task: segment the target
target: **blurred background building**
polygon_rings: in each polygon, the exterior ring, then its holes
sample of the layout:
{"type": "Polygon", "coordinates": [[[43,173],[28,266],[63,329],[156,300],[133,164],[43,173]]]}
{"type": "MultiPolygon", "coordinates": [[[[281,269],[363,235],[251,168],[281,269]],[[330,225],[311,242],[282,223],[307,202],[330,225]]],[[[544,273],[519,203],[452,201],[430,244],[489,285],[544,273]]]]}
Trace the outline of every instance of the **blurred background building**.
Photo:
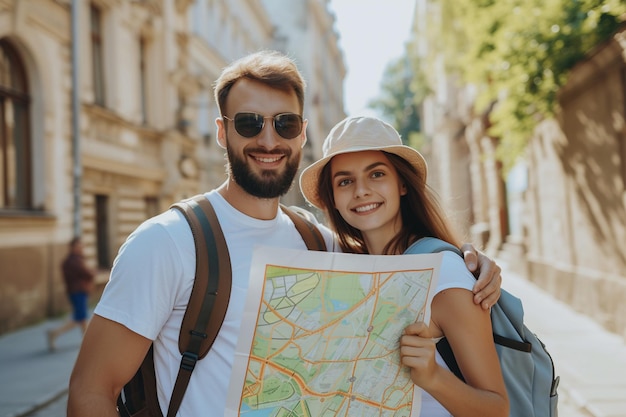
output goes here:
{"type": "MultiPolygon", "coordinates": [[[[487,10],[508,7],[493,1],[483,9],[478,3],[441,0],[417,0],[410,51],[417,68],[413,73],[427,72],[427,92],[418,104],[424,142],[423,151],[429,164],[429,180],[464,233],[489,253],[507,259],[511,266],[554,296],[626,339],[626,180],[626,68],[626,14],[623,2],[597,1],[592,8],[565,1],[562,9],[553,9],[563,21],[523,23],[519,29],[499,17],[486,19],[487,10]],[[546,89],[554,101],[554,114],[547,113],[538,99],[521,110],[528,111],[534,127],[524,140],[525,146],[508,167],[503,164],[514,152],[506,141],[515,133],[506,129],[498,134],[492,130],[497,108],[515,87],[531,91],[549,83],[561,56],[568,63],[562,85],[549,84],[546,89]],[[481,27],[490,32],[473,65],[494,58],[488,54],[499,48],[507,48],[507,60],[489,63],[501,70],[503,80],[522,75],[509,91],[495,91],[493,101],[477,105],[479,90],[487,91],[499,73],[491,67],[493,78],[486,77],[483,84],[464,81],[460,73],[473,71],[472,64],[462,60],[462,51],[472,46],[467,37],[478,36],[481,27]],[[458,28],[468,10],[478,12],[466,20],[482,19],[460,41],[451,32],[458,28]],[[600,38],[596,44],[585,45],[572,35],[586,26],[591,34],[579,34],[583,39],[600,38]],[[516,59],[516,53],[537,47],[540,53],[516,59]],[[449,43],[462,46],[453,55],[444,47],[446,36],[449,43]],[[521,73],[525,64],[537,73],[521,73]],[[547,23],[544,32],[532,29],[547,23]]],[[[528,10],[521,9],[522,3],[502,16],[527,22],[519,16],[526,11],[534,14],[536,20],[548,12],[536,4],[527,4],[528,10]]],[[[505,108],[508,118],[519,108],[505,108]]]]}
{"type": "MultiPolygon", "coordinates": [[[[327,0],[196,0],[0,0],[0,334],[67,309],[59,265],[73,234],[82,234],[89,262],[100,271],[98,281],[104,284],[118,248],[141,221],[167,208],[172,202],[216,187],[225,180],[225,154],[215,141],[215,120],[219,115],[213,96],[213,84],[224,66],[235,59],[259,49],[276,49],[293,56],[307,81],[305,116],[309,121],[303,165],[321,155],[321,143],[332,126],[345,116],[343,108],[344,63],[327,0]]],[[[285,198],[286,204],[304,204],[296,186],[285,198]]]]}
{"type": "MultiPolygon", "coordinates": [[[[101,287],[106,281],[114,258],[122,242],[143,220],[166,209],[172,202],[216,187],[225,180],[224,151],[216,145],[214,120],[219,116],[211,87],[224,66],[233,60],[258,49],[276,49],[293,56],[308,82],[304,116],[309,120],[303,166],[321,155],[321,144],[330,128],[345,116],[343,90],[346,68],[329,0],[0,0],[0,334],[68,310],[58,265],[73,234],[82,234],[89,262],[98,269],[101,287]]],[[[584,2],[560,2],[571,9],[568,18],[585,20],[595,16],[598,26],[589,30],[604,34],[592,48],[573,45],[584,51],[567,69],[567,82],[551,87],[558,110],[549,117],[533,112],[535,127],[524,139],[525,146],[512,165],[505,146],[512,132],[493,133],[504,92],[478,107],[477,103],[486,84],[465,82],[458,64],[470,38],[461,36],[460,49],[451,54],[443,42],[453,38],[462,18],[458,11],[473,7],[505,7],[502,2],[489,2],[488,6],[465,0],[415,0],[412,34],[403,58],[381,87],[395,89],[396,116],[388,118],[408,142],[423,151],[429,164],[429,180],[466,239],[492,255],[504,258],[536,284],[619,335],[626,337],[626,174],[626,27],[617,24],[626,18],[625,3],[611,0],[594,2],[595,10],[578,10],[584,2]]],[[[586,26],[576,20],[570,27],[547,26],[540,42],[506,24],[496,26],[510,31],[510,48],[519,43],[522,52],[550,44],[558,45],[552,55],[572,53],[560,37],[586,26]]],[[[496,15],[526,23],[517,15],[528,11],[544,18],[540,5],[520,2],[514,11],[496,15]]],[[[286,204],[304,205],[297,186],[283,199],[286,204]]],[[[532,77],[503,66],[502,78],[532,77]]],[[[558,70],[542,62],[537,78],[558,70]]]]}

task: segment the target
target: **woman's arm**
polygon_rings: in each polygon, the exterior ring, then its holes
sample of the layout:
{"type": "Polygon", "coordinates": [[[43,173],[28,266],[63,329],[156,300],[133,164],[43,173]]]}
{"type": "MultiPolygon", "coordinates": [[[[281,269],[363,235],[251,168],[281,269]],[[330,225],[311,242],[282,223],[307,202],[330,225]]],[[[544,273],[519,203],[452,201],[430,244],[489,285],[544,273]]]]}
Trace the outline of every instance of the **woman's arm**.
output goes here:
{"type": "Polygon", "coordinates": [[[473,303],[471,294],[468,290],[455,288],[443,291],[435,296],[432,305],[432,314],[433,324],[430,329],[423,323],[417,323],[407,326],[401,340],[401,355],[402,363],[411,368],[411,377],[414,383],[428,392],[453,415],[459,417],[507,417],[509,409],[508,400],[493,340],[489,313],[473,303]],[[435,361],[435,342],[431,337],[443,335],[448,338],[460,368],[467,382],[463,382],[451,372],[438,365],[435,361]]]}

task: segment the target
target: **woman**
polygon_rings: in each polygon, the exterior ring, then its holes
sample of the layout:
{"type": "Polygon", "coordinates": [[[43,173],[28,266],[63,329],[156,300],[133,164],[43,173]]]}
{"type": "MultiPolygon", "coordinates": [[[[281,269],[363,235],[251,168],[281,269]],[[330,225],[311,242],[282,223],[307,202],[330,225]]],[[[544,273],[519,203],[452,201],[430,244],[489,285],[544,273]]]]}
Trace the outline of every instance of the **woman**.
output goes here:
{"type": "MultiPolygon", "coordinates": [[[[335,231],[343,252],[366,254],[403,254],[414,243],[425,237],[438,238],[459,247],[460,242],[426,183],[427,166],[421,154],[412,148],[403,145],[399,135],[395,129],[381,120],[369,117],[346,118],[332,129],[324,144],[324,157],[304,170],[300,179],[301,189],[308,202],[324,211],[331,227],[335,231]]],[[[400,339],[400,355],[403,364],[409,367],[412,381],[423,390],[421,416],[508,416],[509,404],[493,340],[489,313],[473,302],[472,286],[476,280],[468,271],[461,257],[452,252],[444,252],[438,285],[431,307],[431,324],[420,322],[408,325],[400,339]],[[461,381],[449,369],[436,351],[436,341],[444,336],[448,339],[466,382],[461,381]]]]}

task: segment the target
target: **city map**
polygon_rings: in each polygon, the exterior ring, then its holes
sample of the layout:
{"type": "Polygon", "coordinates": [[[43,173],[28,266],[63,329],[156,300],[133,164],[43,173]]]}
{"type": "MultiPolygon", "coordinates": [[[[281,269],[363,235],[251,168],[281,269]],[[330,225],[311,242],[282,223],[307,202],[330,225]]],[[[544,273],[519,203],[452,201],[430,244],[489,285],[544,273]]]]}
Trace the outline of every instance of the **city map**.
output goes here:
{"type": "Polygon", "coordinates": [[[287,250],[256,248],[252,266],[251,285],[235,360],[227,407],[229,416],[263,417],[378,416],[419,416],[420,392],[411,381],[407,368],[400,364],[399,339],[405,326],[417,320],[429,321],[430,306],[442,255],[371,256],[287,250]]]}

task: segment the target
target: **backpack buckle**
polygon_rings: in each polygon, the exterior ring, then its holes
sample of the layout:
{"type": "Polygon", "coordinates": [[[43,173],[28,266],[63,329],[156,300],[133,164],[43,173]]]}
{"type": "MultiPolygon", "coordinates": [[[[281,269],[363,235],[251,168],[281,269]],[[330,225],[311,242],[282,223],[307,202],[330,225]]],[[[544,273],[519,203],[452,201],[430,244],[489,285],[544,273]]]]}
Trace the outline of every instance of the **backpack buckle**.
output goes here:
{"type": "Polygon", "coordinates": [[[198,360],[198,355],[191,352],[186,351],[182,356],[181,361],[180,368],[186,371],[191,372],[194,370],[196,363],[198,360]]]}

